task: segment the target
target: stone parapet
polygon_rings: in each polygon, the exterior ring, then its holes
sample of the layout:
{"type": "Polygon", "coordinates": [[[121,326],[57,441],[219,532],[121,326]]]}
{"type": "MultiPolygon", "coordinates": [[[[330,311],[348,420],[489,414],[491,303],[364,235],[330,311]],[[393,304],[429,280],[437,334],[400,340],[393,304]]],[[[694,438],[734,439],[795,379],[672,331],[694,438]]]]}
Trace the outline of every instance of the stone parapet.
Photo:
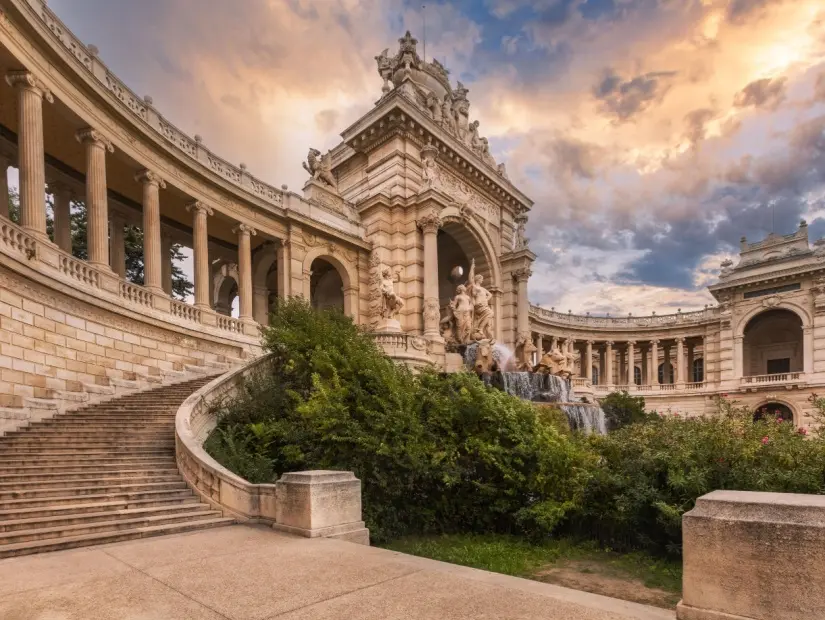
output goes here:
{"type": "Polygon", "coordinates": [[[825,497],[812,495],[727,491],[715,491],[698,499],[695,508],[683,516],[683,599],[677,607],[677,619],[684,620],[808,620],[825,617],[825,563],[821,560],[825,552],[825,497]]]}

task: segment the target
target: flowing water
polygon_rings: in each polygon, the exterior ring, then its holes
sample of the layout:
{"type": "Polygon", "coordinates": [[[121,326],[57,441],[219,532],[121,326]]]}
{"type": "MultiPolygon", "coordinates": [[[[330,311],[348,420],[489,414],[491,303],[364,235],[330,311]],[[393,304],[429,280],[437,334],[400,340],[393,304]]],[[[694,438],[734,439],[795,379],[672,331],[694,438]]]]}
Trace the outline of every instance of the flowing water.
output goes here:
{"type": "MultiPolygon", "coordinates": [[[[498,343],[492,344],[493,352],[493,359],[499,369],[503,370],[510,366],[513,355],[509,348],[502,344],[498,343]]],[[[464,349],[463,358],[466,366],[471,369],[474,368],[479,344],[475,343],[467,345],[464,349]]]]}

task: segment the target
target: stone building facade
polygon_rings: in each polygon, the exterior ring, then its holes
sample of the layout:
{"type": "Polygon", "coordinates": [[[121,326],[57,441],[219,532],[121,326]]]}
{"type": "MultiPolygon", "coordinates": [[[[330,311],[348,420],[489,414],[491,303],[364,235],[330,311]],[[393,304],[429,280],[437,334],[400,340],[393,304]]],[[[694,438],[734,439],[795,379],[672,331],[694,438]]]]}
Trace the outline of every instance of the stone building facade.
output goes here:
{"type": "MultiPolygon", "coordinates": [[[[311,148],[304,165],[309,177],[301,194],[264,183],[243,164],[231,164],[209,149],[200,136],[187,136],[154,107],[151,97],[137,95],[108,69],[94,48],[79,41],[42,0],[3,0],[0,9],[0,165],[18,169],[20,215],[12,222],[4,199],[0,203],[0,414],[4,427],[107,394],[134,389],[259,353],[258,330],[276,299],[302,295],[317,307],[337,307],[370,330],[388,353],[404,364],[456,367],[448,352],[457,340],[494,340],[528,363],[532,342],[540,352],[559,342],[588,361],[575,381],[579,390],[597,395],[621,386],[646,393],[657,406],[697,412],[709,410],[712,395],[729,392],[788,404],[801,423],[806,419],[805,398],[825,376],[825,351],[821,360],[814,354],[825,335],[817,333],[821,255],[808,247],[806,231],[745,246],[739,267],[726,266],[721,283],[712,288],[720,307],[668,317],[613,319],[564,315],[529,305],[526,289],[534,256],[524,236],[532,201],[509,181],[504,163],[496,162],[471,113],[469,91],[436,60],[426,62],[409,32],[375,60],[383,86],[376,104],[341,134],[341,143],[326,154],[311,148]],[[172,245],[193,248],[194,298],[185,302],[172,296],[172,245]],[[144,282],[140,285],[125,279],[124,227],[139,226],[144,238],[144,282]],[[83,200],[88,211],[85,260],[73,255],[70,215],[75,200],[83,200]],[[784,340],[776,341],[774,325],[780,325],[784,340]],[[230,316],[237,297],[238,314],[230,316]]],[[[8,193],[7,173],[0,189],[8,193]]]]}

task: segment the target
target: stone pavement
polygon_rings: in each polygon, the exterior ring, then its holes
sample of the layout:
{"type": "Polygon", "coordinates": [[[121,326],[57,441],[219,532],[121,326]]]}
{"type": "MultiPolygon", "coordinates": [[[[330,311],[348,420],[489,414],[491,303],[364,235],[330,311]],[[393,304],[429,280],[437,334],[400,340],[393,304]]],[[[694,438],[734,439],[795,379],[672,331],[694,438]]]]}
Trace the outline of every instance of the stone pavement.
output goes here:
{"type": "Polygon", "coordinates": [[[288,536],[260,526],[238,525],[211,530],[10,559],[0,561],[0,617],[4,620],[264,620],[272,618],[295,620],[481,619],[543,620],[673,620],[675,613],[550,585],[481,571],[330,539],[310,539],[288,536]]]}

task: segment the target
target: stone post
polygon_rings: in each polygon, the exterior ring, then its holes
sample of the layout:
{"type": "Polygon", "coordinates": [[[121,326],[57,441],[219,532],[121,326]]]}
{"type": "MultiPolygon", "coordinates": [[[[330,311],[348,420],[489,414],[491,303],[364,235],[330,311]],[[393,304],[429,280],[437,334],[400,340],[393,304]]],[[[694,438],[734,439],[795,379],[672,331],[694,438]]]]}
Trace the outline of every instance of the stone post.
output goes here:
{"type": "Polygon", "coordinates": [[[60,249],[68,253],[72,253],[71,222],[71,200],[73,196],[73,191],[69,185],[61,182],[56,181],[49,183],[49,189],[54,198],[54,241],[60,249]]]}
{"type": "Polygon", "coordinates": [[[658,351],[659,339],[652,339],[650,344],[651,350],[650,384],[655,385],[659,383],[658,375],[659,357],[658,351]]]}
{"type": "Polygon", "coordinates": [[[8,154],[0,153],[0,216],[7,218],[9,218],[9,197],[8,174],[8,169],[12,162],[12,158],[8,154]]]}
{"type": "Polygon", "coordinates": [[[285,300],[290,294],[290,262],[289,239],[282,239],[277,249],[277,295],[280,300],[285,300]]]}
{"type": "Polygon", "coordinates": [[[677,348],[677,365],[676,380],[677,384],[684,385],[686,376],[685,370],[686,368],[685,359],[685,349],[684,344],[686,340],[682,337],[676,338],[677,348]]]}
{"type": "Polygon", "coordinates": [[[126,271],[125,260],[125,252],[124,229],[125,223],[123,218],[118,212],[113,212],[109,220],[110,228],[109,234],[110,240],[110,248],[111,268],[120,278],[125,278],[126,271]]]}
{"type": "Polygon", "coordinates": [[[423,313],[424,335],[431,338],[440,338],[439,326],[441,317],[439,296],[438,277],[437,233],[441,225],[441,220],[437,213],[431,212],[418,219],[417,224],[423,235],[423,247],[424,259],[423,274],[424,302],[423,313]]]}
{"type": "Polygon", "coordinates": [[[43,99],[52,104],[54,100],[52,94],[39,78],[27,71],[15,71],[7,74],[6,80],[9,85],[17,90],[18,116],[18,156],[19,174],[20,226],[31,234],[47,240],[45,197],[45,157],[44,150],[42,104],[43,99]]]}
{"type": "Polygon", "coordinates": [[[641,380],[643,385],[650,385],[650,376],[649,351],[649,347],[643,345],[640,352],[641,364],[641,380]]]}
{"type": "Polygon", "coordinates": [[[144,169],[135,176],[135,180],[142,184],[143,194],[143,225],[144,257],[144,287],[156,294],[163,294],[162,277],[162,264],[159,189],[167,187],[164,180],[154,172],[144,169]]]}
{"type": "Polygon", "coordinates": [[[635,341],[627,341],[627,376],[628,386],[633,387],[635,384],[635,341]]]}
{"type": "Polygon", "coordinates": [[[247,224],[242,223],[233,228],[233,232],[238,235],[238,256],[239,278],[238,288],[239,290],[239,320],[247,322],[253,322],[252,285],[251,252],[251,236],[256,235],[256,230],[247,224]]]}
{"type": "Polygon", "coordinates": [[[605,355],[606,359],[605,366],[606,364],[605,383],[607,385],[613,385],[613,366],[614,362],[613,347],[613,342],[608,340],[605,344],[605,355]]]}
{"type": "Polygon", "coordinates": [[[194,289],[195,307],[202,310],[210,308],[210,288],[209,258],[207,224],[207,217],[213,214],[212,209],[200,201],[196,201],[189,204],[186,209],[193,214],[193,251],[194,273],[194,289]]]}
{"type": "Polygon", "coordinates": [[[686,382],[689,383],[695,383],[694,369],[695,355],[695,346],[693,342],[689,342],[687,348],[686,382]]]}
{"type": "Polygon", "coordinates": [[[593,366],[592,362],[593,350],[593,341],[589,339],[586,343],[586,347],[585,364],[586,364],[585,373],[586,378],[592,383],[593,379],[593,366]]]}
{"type": "Polygon", "coordinates": [[[168,234],[161,231],[161,278],[163,291],[171,297],[173,290],[172,285],[172,258],[171,258],[173,242],[172,237],[168,234]]]}
{"type": "Polygon", "coordinates": [[[698,498],[694,508],[682,517],[683,557],[683,595],[676,612],[678,620],[809,620],[825,618],[825,564],[822,560],[825,550],[825,497],[818,495],[717,490],[698,498]]]}
{"type": "Polygon", "coordinates": [[[667,345],[663,347],[664,351],[663,362],[663,371],[662,384],[671,384],[672,369],[671,352],[671,346],[667,345]]]}
{"type": "Polygon", "coordinates": [[[86,190],[88,262],[99,268],[109,270],[108,233],[108,207],[106,173],[106,151],[114,152],[113,144],[98,131],[92,128],[87,128],[77,132],[76,137],[78,141],[84,144],[86,153],[86,190]]]}
{"type": "Polygon", "coordinates": [[[361,484],[352,472],[319,470],[283,474],[275,484],[275,520],[274,529],[310,538],[323,537],[334,538],[369,545],[369,533],[362,519],[361,484]]]}

